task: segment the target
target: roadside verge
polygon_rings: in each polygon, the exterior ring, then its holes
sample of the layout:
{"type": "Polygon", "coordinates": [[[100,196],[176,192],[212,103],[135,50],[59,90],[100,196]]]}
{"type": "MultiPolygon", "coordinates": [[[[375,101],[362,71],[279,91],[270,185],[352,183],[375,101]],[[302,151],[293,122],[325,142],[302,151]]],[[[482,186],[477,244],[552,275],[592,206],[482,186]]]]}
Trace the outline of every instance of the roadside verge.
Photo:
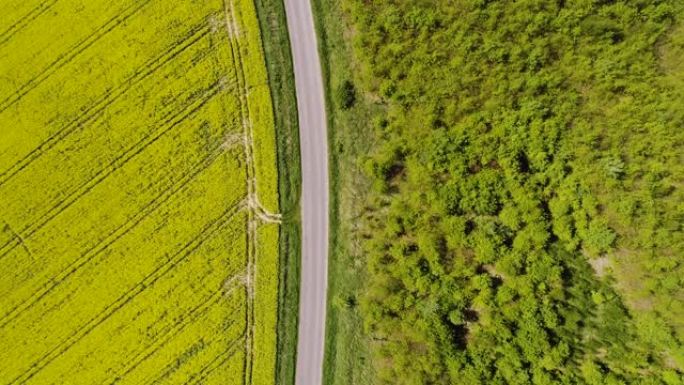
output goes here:
{"type": "Polygon", "coordinates": [[[299,199],[301,191],[299,137],[293,68],[283,0],[254,0],[257,10],[268,74],[268,81],[272,96],[276,131],[278,176],[279,203],[282,216],[279,251],[280,260],[276,384],[283,385],[290,385],[294,383],[297,338],[301,239],[301,224],[299,199]]]}
{"type": "Polygon", "coordinates": [[[358,305],[358,299],[365,277],[365,263],[356,235],[367,192],[370,187],[367,179],[360,169],[358,159],[369,152],[373,145],[370,112],[378,107],[357,88],[356,101],[352,107],[345,109],[336,103],[334,92],[347,81],[355,82],[356,67],[354,62],[352,48],[348,42],[349,34],[339,0],[311,0],[317,33],[323,78],[328,124],[328,137],[330,165],[330,240],[328,291],[323,385],[372,385],[375,379],[369,350],[370,340],[363,330],[363,324],[358,305]]]}

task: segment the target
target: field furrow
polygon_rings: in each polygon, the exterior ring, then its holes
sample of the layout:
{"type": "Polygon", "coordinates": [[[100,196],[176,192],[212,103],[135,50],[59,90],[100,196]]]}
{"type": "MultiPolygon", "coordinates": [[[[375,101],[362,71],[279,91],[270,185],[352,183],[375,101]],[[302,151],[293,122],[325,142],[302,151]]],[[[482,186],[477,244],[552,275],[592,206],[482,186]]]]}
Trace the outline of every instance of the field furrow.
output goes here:
{"type": "Polygon", "coordinates": [[[0,34],[0,47],[15,36],[14,35],[33,22],[37,18],[46,13],[58,0],[47,0],[49,1],[42,2],[32,9],[25,15],[20,18],[0,34]]]}
{"type": "Polygon", "coordinates": [[[271,204],[278,190],[268,191],[259,186],[276,185],[277,181],[261,181],[263,162],[256,158],[275,155],[275,150],[254,138],[254,131],[274,133],[273,120],[254,116],[272,110],[268,93],[254,99],[248,94],[266,81],[248,75],[264,64],[253,5],[210,0],[177,3],[152,0],[54,0],[41,3],[9,1],[0,6],[0,186],[0,385],[35,384],[274,384],[277,300],[278,207],[271,204]]]}
{"type": "Polygon", "coordinates": [[[3,12],[0,13],[0,31],[2,31],[0,36],[4,36],[10,33],[19,26],[23,24],[25,19],[30,19],[43,8],[48,4],[55,1],[25,0],[7,0],[3,2],[3,12]]]}
{"type": "MultiPolygon", "coordinates": [[[[90,105],[82,110],[80,115],[63,126],[59,127],[57,131],[9,168],[0,175],[0,185],[5,183],[16,174],[22,171],[34,161],[77,130],[83,129],[85,125],[89,124],[121,97],[126,96],[128,91],[142,82],[158,70],[173,61],[177,65],[184,62],[176,58],[203,38],[207,36],[208,26],[200,26],[190,31],[182,40],[171,45],[167,51],[145,63],[119,85],[112,89],[108,89],[90,105]]],[[[194,59],[191,64],[196,65],[197,63],[194,59]]],[[[187,71],[189,67],[182,67],[187,71]]]]}
{"type": "MultiPolygon", "coordinates": [[[[156,152],[156,148],[167,148],[162,139],[169,141],[177,140],[177,136],[167,134],[174,130],[188,132],[187,125],[194,123],[192,118],[206,106],[219,93],[220,89],[218,82],[201,92],[188,104],[170,114],[170,116],[164,119],[154,131],[148,133],[139,141],[135,143],[100,169],[89,179],[67,192],[58,192],[58,199],[50,203],[34,220],[29,216],[19,216],[12,222],[15,227],[19,221],[23,222],[18,233],[23,238],[29,238],[60,214],[69,208],[111,176],[116,175],[133,160],[138,160],[138,165],[146,165],[145,152],[156,152]]],[[[13,247],[11,244],[0,247],[0,260],[5,252],[13,247]]],[[[22,199],[20,194],[16,205],[30,204],[30,200],[22,199]]],[[[39,211],[42,207],[27,207],[27,211],[32,212],[39,211]]],[[[8,216],[6,220],[11,222],[14,218],[8,216]]],[[[14,246],[18,243],[15,238],[14,246]]],[[[200,126],[206,122],[199,122],[200,126]]]]}
{"type": "MultiPolygon", "coordinates": [[[[111,251],[116,242],[125,242],[129,241],[126,237],[139,226],[143,227],[148,223],[154,223],[160,215],[164,220],[163,226],[169,224],[165,217],[171,214],[178,215],[183,213],[170,211],[167,204],[178,204],[184,201],[201,195],[204,190],[196,190],[203,185],[190,184],[200,176],[200,183],[208,177],[225,176],[224,168],[219,168],[213,164],[224,154],[218,152],[209,156],[193,170],[172,186],[162,190],[160,195],[156,197],[140,210],[136,212],[134,217],[128,220],[109,234],[95,245],[82,252],[73,248],[73,244],[63,244],[71,248],[59,251],[52,249],[51,253],[61,253],[65,256],[75,252],[80,254],[59,271],[52,269],[60,269],[57,265],[45,266],[53,268],[44,272],[30,266],[29,261],[18,258],[12,259],[5,271],[13,273],[7,275],[0,290],[3,297],[2,303],[10,310],[0,318],[0,328],[46,296],[56,287],[86,265],[103,254],[111,251]],[[17,300],[16,298],[28,292],[28,298],[17,300]],[[8,304],[13,300],[17,302],[13,305],[8,304]],[[169,211],[157,211],[165,208],[169,211]],[[214,165],[212,170],[206,169],[214,165]]],[[[157,224],[154,229],[158,231],[161,224],[157,224]]],[[[240,197],[234,197],[233,203],[240,197]]],[[[213,209],[213,205],[204,207],[213,209]]],[[[195,212],[204,214],[203,211],[195,212]]],[[[29,254],[22,257],[30,257],[29,254]]]]}
{"type": "MultiPolygon", "coordinates": [[[[56,59],[51,62],[16,89],[8,94],[4,99],[0,101],[0,114],[21,100],[21,98],[34,89],[55,72],[71,62],[75,58],[93,45],[109,33],[135,15],[152,0],[144,0],[139,2],[134,2],[125,8],[118,14],[64,52],[58,55],[56,59]]],[[[31,63],[33,67],[36,63],[31,63]]]]}
{"type": "MultiPolygon", "coordinates": [[[[56,322],[46,322],[43,317],[37,327],[44,328],[49,327],[50,331],[38,329],[40,335],[50,335],[52,339],[59,340],[56,344],[47,346],[47,350],[27,366],[11,383],[25,383],[47,366],[89,335],[123,308],[132,303],[150,288],[163,278],[167,278],[178,266],[182,267],[190,256],[203,246],[205,242],[220,233],[229,225],[233,216],[241,209],[243,205],[236,205],[225,210],[221,215],[210,222],[191,240],[170,256],[166,255],[167,259],[161,265],[156,266],[139,281],[131,287],[126,288],[124,292],[112,302],[103,307],[99,311],[90,309],[89,313],[97,314],[77,327],[64,338],[59,331],[65,327],[57,322],[67,311],[64,306],[54,307],[52,315],[56,322]]],[[[31,336],[31,332],[20,330],[16,335],[25,338],[31,336]]],[[[86,304],[92,299],[91,295],[80,290],[86,304]]],[[[28,322],[26,323],[16,323],[22,328],[34,326],[37,322],[28,322]]],[[[72,310],[83,310],[83,306],[73,306],[79,309],[70,309],[69,316],[73,321],[74,315],[72,310]]],[[[6,362],[31,362],[16,359],[12,360],[2,360],[6,362]]],[[[3,339],[11,344],[15,340],[11,337],[3,339]]],[[[112,287],[106,287],[105,290],[112,291],[112,287]]],[[[23,344],[28,343],[24,339],[23,344]]],[[[29,342],[33,339],[29,337],[29,342]]]]}
{"type": "MultiPolygon", "coordinates": [[[[152,82],[164,80],[183,81],[189,76],[188,82],[198,77],[186,73],[198,58],[216,55],[227,48],[221,41],[221,34],[210,33],[194,43],[188,57],[177,61],[164,55],[168,51],[173,51],[176,45],[188,47],[183,41],[194,38],[194,32],[212,28],[208,18],[217,10],[209,9],[207,15],[202,13],[199,5],[188,5],[189,9],[167,2],[158,2],[141,10],[141,14],[115,29],[93,46],[46,78],[31,92],[24,96],[25,100],[0,116],[10,114],[18,117],[13,121],[17,129],[7,133],[0,143],[0,153],[7,152],[0,160],[0,169],[3,173],[68,125],[80,121],[102,108],[89,108],[104,99],[99,105],[106,106],[115,96],[124,97],[127,90],[138,87],[131,80],[141,81],[157,66],[156,60],[169,61],[166,65],[173,74],[160,74],[146,81],[152,82]],[[157,20],[153,25],[149,23],[150,18],[157,20]],[[183,24],[177,21],[184,17],[183,24]],[[89,76],[78,76],[86,72],[89,76]]],[[[230,78],[231,66],[227,62],[218,67],[213,61],[215,67],[194,73],[213,74],[215,69],[221,70],[222,76],[230,78]]],[[[3,81],[11,82],[6,86],[13,92],[21,87],[19,74],[12,77],[0,77],[0,90],[3,81]]],[[[29,70],[34,67],[29,63],[17,63],[16,66],[29,70]]],[[[4,61],[1,65],[12,69],[12,64],[4,61]]],[[[173,89],[179,91],[184,89],[180,86],[173,89]]],[[[32,39],[24,44],[31,44],[32,39]]]]}

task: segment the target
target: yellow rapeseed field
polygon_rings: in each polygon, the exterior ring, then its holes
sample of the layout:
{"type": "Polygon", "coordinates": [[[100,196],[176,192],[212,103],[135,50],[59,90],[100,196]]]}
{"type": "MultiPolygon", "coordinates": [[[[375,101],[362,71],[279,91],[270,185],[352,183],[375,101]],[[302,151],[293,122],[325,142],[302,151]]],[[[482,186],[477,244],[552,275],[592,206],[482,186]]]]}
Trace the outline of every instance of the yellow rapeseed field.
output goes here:
{"type": "Polygon", "coordinates": [[[275,376],[279,217],[273,112],[256,13],[252,0],[5,0],[0,3],[0,385],[5,384],[273,384],[275,376]]]}

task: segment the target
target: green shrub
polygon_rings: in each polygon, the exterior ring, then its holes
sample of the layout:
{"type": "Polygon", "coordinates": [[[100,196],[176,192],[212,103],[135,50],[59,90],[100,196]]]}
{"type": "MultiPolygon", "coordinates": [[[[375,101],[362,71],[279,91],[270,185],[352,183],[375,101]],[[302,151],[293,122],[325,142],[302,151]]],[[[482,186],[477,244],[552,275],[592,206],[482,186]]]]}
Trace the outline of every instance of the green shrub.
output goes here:
{"type": "Polygon", "coordinates": [[[344,110],[347,110],[353,107],[356,101],[356,90],[354,84],[350,81],[346,79],[336,90],[335,95],[338,107],[344,110]]]}

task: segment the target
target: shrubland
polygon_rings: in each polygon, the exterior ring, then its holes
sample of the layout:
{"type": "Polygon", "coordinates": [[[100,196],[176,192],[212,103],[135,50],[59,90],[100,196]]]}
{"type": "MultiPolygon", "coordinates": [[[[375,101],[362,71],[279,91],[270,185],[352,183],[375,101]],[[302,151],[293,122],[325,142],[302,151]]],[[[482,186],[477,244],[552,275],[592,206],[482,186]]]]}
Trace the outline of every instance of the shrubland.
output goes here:
{"type": "Polygon", "coordinates": [[[345,104],[342,90],[336,107],[350,114],[361,107],[371,123],[355,129],[369,131],[371,151],[356,160],[372,187],[363,193],[362,225],[351,236],[362,243],[365,280],[357,296],[337,307],[359,307],[379,382],[402,384],[681,384],[684,367],[684,290],[682,256],[684,248],[684,125],[683,80],[684,30],[679,26],[684,13],[680,2],[632,0],[618,1],[465,1],[341,0],[355,71],[351,76],[358,106],[345,104]]]}

